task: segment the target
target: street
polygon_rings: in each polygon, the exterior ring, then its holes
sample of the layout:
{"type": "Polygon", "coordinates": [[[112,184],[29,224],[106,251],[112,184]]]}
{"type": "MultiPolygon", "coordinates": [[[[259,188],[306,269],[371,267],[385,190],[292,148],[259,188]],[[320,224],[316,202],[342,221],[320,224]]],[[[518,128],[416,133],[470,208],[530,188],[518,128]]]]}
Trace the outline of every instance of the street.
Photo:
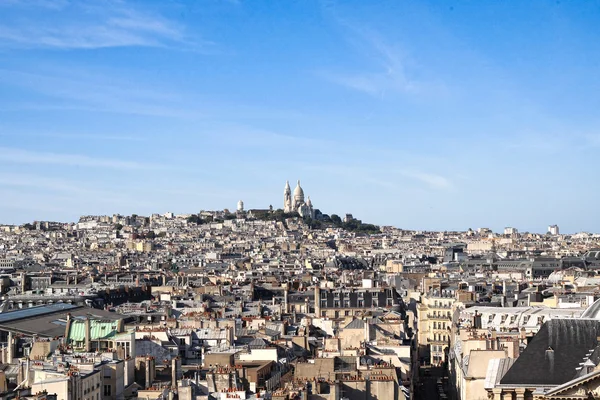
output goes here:
{"type": "Polygon", "coordinates": [[[439,399],[439,391],[437,385],[438,378],[444,382],[444,388],[447,392],[446,383],[443,379],[444,371],[442,367],[426,367],[421,367],[419,372],[420,382],[415,391],[415,399],[420,400],[430,400],[439,399]]]}

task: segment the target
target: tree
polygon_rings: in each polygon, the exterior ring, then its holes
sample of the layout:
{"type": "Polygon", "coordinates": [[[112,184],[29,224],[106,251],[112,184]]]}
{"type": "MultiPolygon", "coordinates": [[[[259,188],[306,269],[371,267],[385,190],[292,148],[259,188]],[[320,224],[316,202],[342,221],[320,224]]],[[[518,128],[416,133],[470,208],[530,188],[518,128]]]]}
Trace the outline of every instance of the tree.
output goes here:
{"type": "Polygon", "coordinates": [[[122,230],[123,226],[122,224],[118,223],[114,225],[114,227],[116,231],[118,231],[122,230]]]}
{"type": "Polygon", "coordinates": [[[193,214],[187,218],[187,222],[199,225],[203,224],[205,222],[201,217],[200,219],[199,215],[193,214]]]}
{"type": "Polygon", "coordinates": [[[340,217],[336,214],[332,214],[330,217],[331,220],[334,224],[339,225],[343,222],[342,221],[340,217]]]}

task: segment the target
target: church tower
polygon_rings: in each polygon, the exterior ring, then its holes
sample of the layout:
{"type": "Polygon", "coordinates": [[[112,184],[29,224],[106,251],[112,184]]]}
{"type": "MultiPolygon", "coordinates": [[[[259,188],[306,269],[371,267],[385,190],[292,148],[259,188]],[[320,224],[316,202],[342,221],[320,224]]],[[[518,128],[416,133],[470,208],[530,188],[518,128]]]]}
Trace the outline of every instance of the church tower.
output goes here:
{"type": "Polygon", "coordinates": [[[286,181],[286,184],[284,190],[284,211],[285,213],[289,213],[293,211],[292,203],[291,190],[289,183],[289,181],[286,181]]]}

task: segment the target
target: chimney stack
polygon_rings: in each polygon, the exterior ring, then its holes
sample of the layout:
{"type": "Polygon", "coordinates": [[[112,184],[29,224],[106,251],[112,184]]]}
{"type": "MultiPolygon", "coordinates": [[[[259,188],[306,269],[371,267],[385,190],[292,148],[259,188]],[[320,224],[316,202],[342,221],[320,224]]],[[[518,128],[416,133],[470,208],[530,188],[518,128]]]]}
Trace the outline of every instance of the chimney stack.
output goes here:
{"type": "Polygon", "coordinates": [[[145,368],[145,388],[147,389],[151,387],[152,386],[151,367],[151,357],[146,357],[145,368]]]}
{"type": "Polygon", "coordinates": [[[85,326],[85,348],[86,352],[90,352],[91,350],[91,325],[89,317],[85,317],[87,318],[84,320],[85,326]]]}
{"type": "Polygon", "coordinates": [[[171,370],[172,378],[172,389],[176,389],[177,387],[177,375],[178,361],[178,357],[174,357],[172,360],[171,364],[172,372],[171,370]]]}

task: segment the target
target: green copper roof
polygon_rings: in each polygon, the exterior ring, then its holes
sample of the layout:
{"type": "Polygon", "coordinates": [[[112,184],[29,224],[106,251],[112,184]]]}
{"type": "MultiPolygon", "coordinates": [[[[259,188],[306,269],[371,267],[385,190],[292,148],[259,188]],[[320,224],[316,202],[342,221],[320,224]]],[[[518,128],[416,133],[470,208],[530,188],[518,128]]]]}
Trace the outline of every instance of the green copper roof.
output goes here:
{"type": "MultiPolygon", "coordinates": [[[[117,321],[97,320],[89,320],[90,326],[90,340],[95,340],[111,338],[116,335],[118,326],[117,321]]],[[[73,320],[68,335],[68,341],[77,342],[85,341],[85,320],[73,320]]]]}

